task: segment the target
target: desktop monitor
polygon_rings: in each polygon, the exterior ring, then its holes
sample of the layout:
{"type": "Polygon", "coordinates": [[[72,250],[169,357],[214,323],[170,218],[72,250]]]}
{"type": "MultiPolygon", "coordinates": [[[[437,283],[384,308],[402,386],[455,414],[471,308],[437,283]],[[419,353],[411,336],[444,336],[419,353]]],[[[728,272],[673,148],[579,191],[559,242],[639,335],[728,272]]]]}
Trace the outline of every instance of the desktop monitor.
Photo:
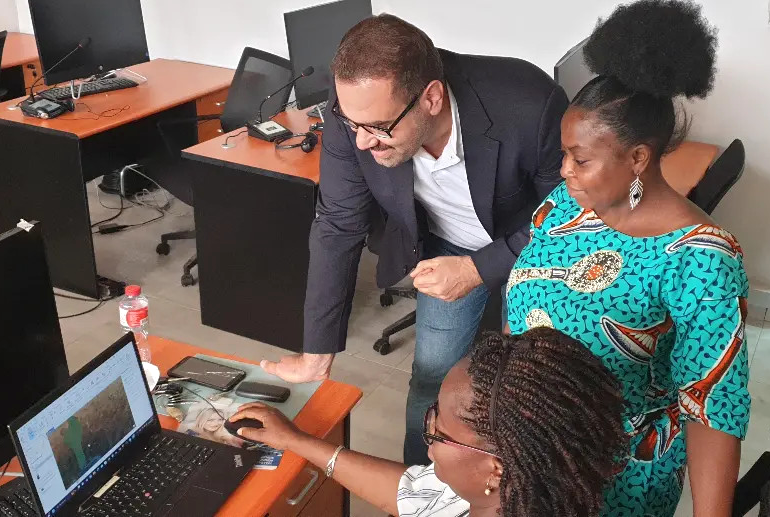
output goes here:
{"type": "Polygon", "coordinates": [[[50,85],[70,80],[79,79],[148,61],[149,57],[140,0],[28,0],[36,40],[46,84],[50,85]],[[52,70],[55,64],[85,41],[89,42],[52,70]]]}
{"type": "MultiPolygon", "coordinates": [[[[0,340],[0,402],[0,425],[6,426],[55,388],[65,384],[69,376],[55,301],[47,264],[40,225],[36,225],[29,231],[17,228],[0,235],[0,340]]],[[[3,428],[0,433],[0,466],[15,456],[13,445],[7,431],[3,428]]]]}
{"type": "Polygon", "coordinates": [[[554,79],[565,91],[570,102],[580,90],[597,75],[589,70],[585,62],[583,48],[589,38],[586,38],[572,48],[558,61],[554,67],[554,79]]]}
{"type": "Polygon", "coordinates": [[[315,71],[312,75],[301,79],[295,85],[295,95],[298,109],[302,109],[326,100],[332,83],[330,64],[345,33],[360,21],[372,16],[371,0],[341,0],[334,2],[286,13],[284,17],[290,58],[295,76],[299,76],[306,67],[313,66],[315,71]]]}

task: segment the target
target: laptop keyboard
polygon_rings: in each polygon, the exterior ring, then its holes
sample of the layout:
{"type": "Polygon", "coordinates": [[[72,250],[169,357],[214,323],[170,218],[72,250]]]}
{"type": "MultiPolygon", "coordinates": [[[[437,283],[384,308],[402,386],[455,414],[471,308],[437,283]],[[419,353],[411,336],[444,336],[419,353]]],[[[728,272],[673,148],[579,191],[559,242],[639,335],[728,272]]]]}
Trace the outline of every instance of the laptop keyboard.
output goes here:
{"type": "Polygon", "coordinates": [[[19,480],[10,483],[0,488],[0,517],[36,517],[39,515],[35,509],[35,503],[32,495],[24,481],[19,480]]]}
{"type": "Polygon", "coordinates": [[[104,495],[84,513],[78,514],[87,517],[128,516],[147,517],[160,507],[188,477],[202,467],[214,453],[214,449],[196,444],[176,440],[168,436],[160,435],[140,460],[119,474],[120,480],[104,495]]]}
{"type": "MultiPolygon", "coordinates": [[[[212,448],[177,440],[168,436],[159,435],[139,461],[118,474],[120,478],[104,495],[77,516],[94,517],[130,516],[143,517],[150,517],[173,493],[175,489],[194,473],[201,469],[215,452],[212,448]]],[[[24,481],[18,480],[0,487],[0,517],[39,517],[33,497],[24,481]]]]}

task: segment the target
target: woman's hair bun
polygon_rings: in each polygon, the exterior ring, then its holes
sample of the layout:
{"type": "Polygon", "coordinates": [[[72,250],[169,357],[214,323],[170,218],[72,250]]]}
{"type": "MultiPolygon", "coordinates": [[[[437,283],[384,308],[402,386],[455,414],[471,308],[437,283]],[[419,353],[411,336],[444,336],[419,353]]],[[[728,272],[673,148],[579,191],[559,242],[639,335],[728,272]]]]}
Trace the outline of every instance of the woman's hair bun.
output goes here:
{"type": "Polygon", "coordinates": [[[717,32],[701,14],[701,7],[690,1],[680,0],[641,0],[631,4],[618,6],[607,20],[600,20],[584,48],[585,61],[591,71],[599,75],[613,77],[630,90],[647,93],[657,97],[673,97],[681,95],[704,98],[713,89],[717,40],[717,32]]]}

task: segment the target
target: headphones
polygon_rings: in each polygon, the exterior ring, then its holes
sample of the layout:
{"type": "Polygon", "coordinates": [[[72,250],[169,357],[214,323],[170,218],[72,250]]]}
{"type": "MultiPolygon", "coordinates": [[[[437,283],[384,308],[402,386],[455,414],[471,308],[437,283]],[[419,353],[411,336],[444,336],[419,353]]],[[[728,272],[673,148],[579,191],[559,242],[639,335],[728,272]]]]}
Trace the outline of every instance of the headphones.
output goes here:
{"type": "Polygon", "coordinates": [[[275,141],[276,149],[287,150],[285,149],[301,148],[303,152],[308,153],[313,151],[318,142],[318,136],[312,132],[303,133],[293,134],[277,138],[275,141]],[[282,144],[286,141],[295,138],[303,138],[302,142],[290,144],[282,144]]]}

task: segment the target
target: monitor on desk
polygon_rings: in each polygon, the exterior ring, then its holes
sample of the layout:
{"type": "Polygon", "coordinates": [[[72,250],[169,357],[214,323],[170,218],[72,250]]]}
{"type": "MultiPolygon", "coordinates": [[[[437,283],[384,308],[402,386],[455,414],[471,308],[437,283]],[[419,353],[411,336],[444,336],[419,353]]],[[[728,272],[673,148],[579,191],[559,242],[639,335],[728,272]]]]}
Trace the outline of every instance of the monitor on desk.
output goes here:
{"type": "Polygon", "coordinates": [[[149,57],[140,0],[29,0],[30,12],[39,54],[47,86],[70,80],[79,79],[148,61],[149,57]],[[56,68],[47,73],[53,66],[80,45],[82,46],[56,68]]]}
{"type": "Polygon", "coordinates": [[[330,64],[345,33],[359,22],[372,16],[371,0],[342,0],[295,11],[284,13],[284,18],[290,57],[295,76],[299,75],[309,66],[314,67],[315,73],[296,82],[295,93],[298,108],[303,109],[326,100],[332,83],[330,64]]]}
{"type": "Polygon", "coordinates": [[[558,61],[554,67],[554,79],[565,91],[570,102],[580,90],[592,79],[597,75],[591,72],[585,62],[583,49],[589,38],[586,38],[573,47],[558,61]]]}
{"type": "MultiPolygon", "coordinates": [[[[55,301],[47,264],[40,225],[36,225],[28,231],[17,228],[0,235],[0,329],[0,354],[0,421],[4,427],[55,388],[64,384],[69,375],[55,301]]],[[[12,440],[4,428],[0,433],[0,466],[15,456],[12,440]]]]}

